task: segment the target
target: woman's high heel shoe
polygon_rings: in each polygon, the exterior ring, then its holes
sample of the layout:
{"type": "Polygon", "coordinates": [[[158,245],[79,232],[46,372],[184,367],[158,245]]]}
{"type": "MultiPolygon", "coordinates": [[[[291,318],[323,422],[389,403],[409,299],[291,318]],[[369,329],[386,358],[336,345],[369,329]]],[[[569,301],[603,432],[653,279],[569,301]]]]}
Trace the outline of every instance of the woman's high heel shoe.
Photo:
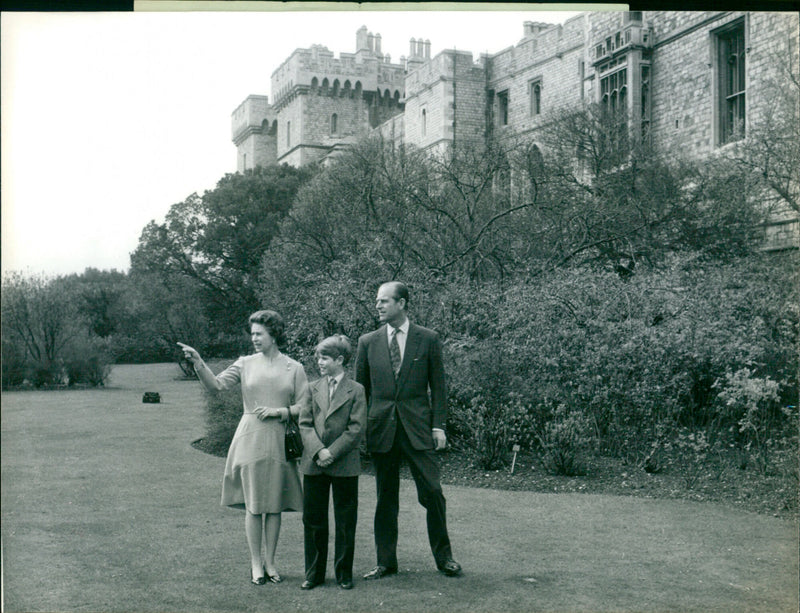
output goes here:
{"type": "Polygon", "coordinates": [[[254,578],[252,568],[250,571],[250,580],[252,584],[257,585],[264,585],[266,582],[266,572],[265,570],[265,575],[257,578],[254,578]]]}
{"type": "Polygon", "coordinates": [[[270,575],[267,571],[265,566],[264,571],[266,579],[267,579],[272,583],[273,583],[277,584],[282,582],[283,581],[282,577],[276,572],[274,575],[270,575]]]}

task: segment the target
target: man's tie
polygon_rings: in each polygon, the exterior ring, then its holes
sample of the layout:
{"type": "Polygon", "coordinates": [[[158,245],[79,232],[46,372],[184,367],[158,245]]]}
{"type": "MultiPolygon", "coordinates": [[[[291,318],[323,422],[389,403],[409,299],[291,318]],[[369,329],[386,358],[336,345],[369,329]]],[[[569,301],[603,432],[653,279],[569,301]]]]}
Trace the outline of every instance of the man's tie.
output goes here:
{"type": "Polygon", "coordinates": [[[399,376],[402,361],[400,351],[399,344],[397,338],[398,329],[393,327],[392,332],[390,346],[390,357],[395,379],[399,376]]]}
{"type": "Polygon", "coordinates": [[[335,392],[336,384],[336,379],[334,378],[330,378],[329,381],[329,405],[333,404],[332,403],[332,399],[335,392]]]}

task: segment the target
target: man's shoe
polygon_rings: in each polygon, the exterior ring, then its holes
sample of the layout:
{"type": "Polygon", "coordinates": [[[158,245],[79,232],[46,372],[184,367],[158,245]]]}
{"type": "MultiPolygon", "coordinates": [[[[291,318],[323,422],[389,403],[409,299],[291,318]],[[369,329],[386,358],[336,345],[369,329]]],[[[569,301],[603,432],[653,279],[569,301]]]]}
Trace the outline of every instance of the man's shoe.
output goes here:
{"type": "Polygon", "coordinates": [[[301,589],[304,590],[309,590],[313,589],[319,585],[320,585],[324,582],[317,582],[306,580],[301,584],[301,589]]]}
{"type": "Polygon", "coordinates": [[[354,585],[352,580],[346,580],[339,583],[339,587],[344,590],[348,590],[353,589],[354,585]]]}
{"type": "Polygon", "coordinates": [[[449,559],[437,565],[438,570],[448,576],[452,577],[460,575],[462,570],[461,566],[457,562],[452,559],[449,559]]]}
{"type": "Polygon", "coordinates": [[[390,568],[380,565],[378,565],[370,571],[364,575],[364,579],[369,580],[379,579],[389,575],[393,575],[397,573],[397,568],[390,568]]]}

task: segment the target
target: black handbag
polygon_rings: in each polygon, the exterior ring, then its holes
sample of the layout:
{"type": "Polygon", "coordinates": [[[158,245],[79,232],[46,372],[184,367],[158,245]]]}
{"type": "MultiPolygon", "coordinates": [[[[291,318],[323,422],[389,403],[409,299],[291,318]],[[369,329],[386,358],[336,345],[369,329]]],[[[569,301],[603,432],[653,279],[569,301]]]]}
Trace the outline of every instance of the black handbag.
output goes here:
{"type": "Polygon", "coordinates": [[[285,434],[285,456],[287,461],[293,460],[301,457],[303,452],[303,444],[301,435],[297,424],[290,412],[286,423],[285,434]]]}

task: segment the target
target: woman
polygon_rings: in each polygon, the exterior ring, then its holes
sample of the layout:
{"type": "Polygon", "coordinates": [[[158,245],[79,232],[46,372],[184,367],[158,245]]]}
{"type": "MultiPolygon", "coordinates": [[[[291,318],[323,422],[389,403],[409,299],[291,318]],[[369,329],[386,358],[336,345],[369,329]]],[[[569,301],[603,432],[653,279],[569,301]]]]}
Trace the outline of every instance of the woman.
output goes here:
{"type": "Polygon", "coordinates": [[[191,361],[200,380],[206,389],[213,392],[228,389],[240,382],[242,390],[244,413],[229,448],[223,480],[221,504],[245,509],[245,528],[251,561],[251,582],[259,586],[267,582],[280,583],[282,579],[275,566],[275,554],[280,528],[282,511],[301,511],[303,503],[302,488],[296,461],[285,460],[284,439],[285,423],[291,413],[296,419],[310,398],[304,369],[299,363],[281,353],[278,348],[284,341],[284,321],[275,311],[261,310],[249,317],[251,340],[257,353],[239,359],[216,377],[192,347],[179,342],[187,360],[191,361]],[[265,541],[265,557],[261,559],[262,541],[265,541]]]}

